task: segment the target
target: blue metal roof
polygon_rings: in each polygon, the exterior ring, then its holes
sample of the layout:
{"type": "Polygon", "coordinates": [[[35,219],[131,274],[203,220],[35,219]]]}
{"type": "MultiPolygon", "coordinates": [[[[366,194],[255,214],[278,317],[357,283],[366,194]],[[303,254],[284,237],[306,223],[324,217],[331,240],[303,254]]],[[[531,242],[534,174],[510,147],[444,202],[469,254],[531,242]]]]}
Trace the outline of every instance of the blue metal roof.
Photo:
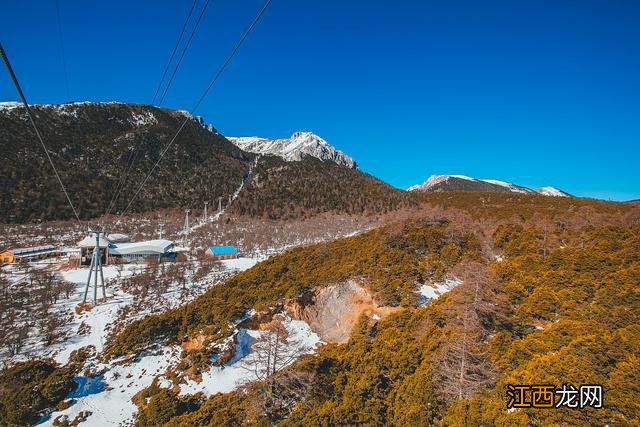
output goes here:
{"type": "Polygon", "coordinates": [[[238,253],[238,249],[236,247],[232,246],[212,246],[211,245],[210,250],[214,255],[223,255],[234,254],[238,253]]]}

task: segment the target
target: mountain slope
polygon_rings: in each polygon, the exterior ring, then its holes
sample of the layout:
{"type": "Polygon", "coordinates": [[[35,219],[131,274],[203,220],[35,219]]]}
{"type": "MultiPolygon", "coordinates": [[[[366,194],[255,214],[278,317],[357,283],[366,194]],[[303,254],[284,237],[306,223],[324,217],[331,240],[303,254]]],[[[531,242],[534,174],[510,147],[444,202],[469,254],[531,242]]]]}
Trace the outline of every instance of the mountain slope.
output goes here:
{"type": "MultiPolygon", "coordinates": [[[[57,105],[37,105],[33,107],[37,122],[54,163],[82,219],[94,218],[105,213],[121,176],[125,176],[124,185],[112,211],[117,213],[123,210],[148,172],[159,159],[161,154],[186,116],[189,120],[176,141],[166,153],[132,205],[128,212],[142,212],[165,208],[200,208],[204,201],[214,202],[221,196],[225,201],[248,179],[238,197],[229,210],[236,213],[279,218],[302,217],[324,212],[368,213],[382,212],[412,203],[415,198],[355,169],[355,162],[310,134],[298,134],[294,139],[308,142],[287,153],[300,160],[288,162],[276,156],[263,155],[251,171],[257,155],[241,150],[200,119],[182,111],[173,111],[150,106],[118,103],[95,103],[86,102],[57,105]],[[304,148],[320,147],[316,154],[326,161],[301,153],[304,148]],[[127,176],[127,163],[133,155],[135,166],[127,176]]],[[[28,121],[24,108],[15,103],[1,103],[0,108],[0,149],[3,154],[1,169],[3,181],[0,197],[1,221],[12,222],[70,219],[73,215],[28,121]]]]}
{"type": "Polygon", "coordinates": [[[379,213],[417,204],[412,194],[396,189],[370,175],[330,162],[324,162],[312,157],[306,157],[299,161],[289,162],[273,156],[261,156],[258,160],[251,176],[230,209],[235,213],[270,218],[299,218],[323,212],[343,212],[354,214],[379,213]]]}
{"type": "MultiPolygon", "coordinates": [[[[127,179],[115,211],[124,209],[134,191],[157,160],[187,113],[147,106],[116,103],[75,103],[59,105],[37,105],[33,107],[37,123],[54,162],[68,191],[82,218],[92,218],[105,212],[121,176],[125,174],[128,160],[138,147],[136,163],[127,179]]],[[[189,121],[145,186],[132,206],[133,211],[200,204],[202,200],[210,200],[232,193],[248,170],[251,157],[217,134],[209,131],[198,118],[189,116],[189,121]]],[[[2,172],[4,180],[1,192],[1,206],[6,221],[15,222],[72,218],[72,213],[28,121],[24,107],[0,109],[0,149],[3,153],[2,172]]]]}
{"type": "Polygon", "coordinates": [[[571,197],[571,195],[565,192],[552,187],[543,187],[536,190],[502,181],[489,179],[478,179],[462,175],[432,175],[422,184],[415,185],[409,188],[408,191],[440,192],[463,191],[511,192],[525,194],[537,194],[549,196],[554,196],[571,197]]]}
{"type": "MultiPolygon", "coordinates": [[[[493,195],[483,208],[483,217],[466,223],[460,231],[461,221],[435,220],[425,211],[425,218],[397,223],[355,237],[297,249],[269,259],[215,287],[188,306],[133,323],[109,343],[110,355],[119,356],[165,342],[181,343],[200,336],[216,341],[233,332],[228,328],[255,311],[255,323],[267,322],[275,311],[289,310],[291,299],[310,308],[317,303],[315,290],[356,279],[383,305],[395,310],[385,317],[363,310],[355,323],[349,341],[340,345],[328,344],[262,383],[258,382],[230,394],[211,395],[197,410],[178,410],[181,396],[152,385],[144,392],[148,403],[139,405],[146,413],[163,413],[171,425],[234,424],[334,425],[339,424],[406,425],[551,425],[570,419],[577,425],[601,424],[624,425],[640,417],[640,410],[622,390],[633,389],[639,351],[635,343],[640,336],[638,302],[634,291],[639,277],[639,259],[634,255],[640,238],[640,229],[630,213],[638,211],[626,205],[584,200],[532,197],[522,216],[504,215],[510,193],[493,195]],[[603,384],[609,392],[604,409],[585,408],[581,411],[564,407],[548,411],[529,409],[507,411],[505,385],[538,382],[555,385],[603,384]],[[462,283],[436,300],[421,306],[417,294],[420,284],[441,280],[444,276],[461,278],[462,283]],[[288,390],[293,380],[297,392],[284,407],[269,406],[269,397],[288,390]],[[584,209],[596,214],[592,223],[584,223],[584,209]],[[558,224],[558,213],[562,213],[565,223],[558,224]],[[575,203],[577,209],[567,210],[566,205],[575,203]],[[541,248],[541,233],[548,237],[541,248]],[[502,258],[488,257],[495,250],[502,258]]],[[[209,348],[186,357],[197,360],[211,361],[209,348]]],[[[446,196],[461,199],[486,199],[486,195],[464,193],[446,196]]],[[[436,211],[441,215],[459,218],[458,208],[436,211]]],[[[466,206],[467,213],[476,212],[477,201],[466,206]]]]}
{"type": "Polygon", "coordinates": [[[275,140],[256,137],[226,137],[233,143],[240,148],[246,151],[259,154],[268,154],[277,156],[289,161],[299,161],[307,157],[314,157],[323,161],[328,160],[340,165],[355,169],[357,166],[356,162],[350,157],[332,146],[320,137],[310,132],[296,132],[290,138],[276,139],[275,140]]]}
{"type": "Polygon", "coordinates": [[[573,197],[570,194],[551,186],[544,186],[546,187],[542,187],[535,190],[538,194],[549,196],[560,197],[573,197]]]}

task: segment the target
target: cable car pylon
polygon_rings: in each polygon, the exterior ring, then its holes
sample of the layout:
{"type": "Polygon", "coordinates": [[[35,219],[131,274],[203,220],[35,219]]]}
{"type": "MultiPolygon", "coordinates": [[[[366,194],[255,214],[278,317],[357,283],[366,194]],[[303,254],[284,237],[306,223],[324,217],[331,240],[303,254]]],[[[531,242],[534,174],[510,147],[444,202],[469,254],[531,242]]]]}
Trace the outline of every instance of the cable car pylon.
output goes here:
{"type": "Polygon", "coordinates": [[[100,248],[100,236],[105,234],[104,229],[98,225],[90,228],[91,233],[95,236],[96,241],[93,253],[84,293],[83,304],[86,304],[86,302],[90,286],[92,275],[94,280],[93,297],[93,306],[97,306],[97,300],[98,288],[100,284],[102,291],[102,296],[103,302],[106,301],[106,293],[105,289],[102,265],[102,256],[100,248]],[[99,277],[99,283],[98,283],[98,275],[99,277]]]}

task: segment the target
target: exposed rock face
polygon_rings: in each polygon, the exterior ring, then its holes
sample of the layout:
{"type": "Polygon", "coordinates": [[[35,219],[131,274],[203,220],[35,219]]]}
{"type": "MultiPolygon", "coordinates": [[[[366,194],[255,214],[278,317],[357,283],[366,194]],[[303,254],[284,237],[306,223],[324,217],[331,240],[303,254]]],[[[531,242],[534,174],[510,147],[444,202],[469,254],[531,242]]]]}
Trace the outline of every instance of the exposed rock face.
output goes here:
{"type": "Polygon", "coordinates": [[[385,317],[399,309],[392,307],[381,307],[377,305],[371,294],[354,280],[328,286],[317,290],[284,306],[292,318],[302,320],[308,323],[311,329],[320,336],[324,342],[343,343],[349,339],[354,325],[360,316],[364,314],[375,320],[385,317]]]}
{"type": "Polygon", "coordinates": [[[356,169],[357,165],[353,158],[338,150],[320,137],[310,132],[296,132],[290,138],[274,139],[269,139],[257,137],[228,137],[226,138],[243,150],[254,153],[276,155],[288,161],[299,161],[306,157],[314,157],[324,161],[331,161],[339,165],[345,166],[349,168],[356,169]]]}

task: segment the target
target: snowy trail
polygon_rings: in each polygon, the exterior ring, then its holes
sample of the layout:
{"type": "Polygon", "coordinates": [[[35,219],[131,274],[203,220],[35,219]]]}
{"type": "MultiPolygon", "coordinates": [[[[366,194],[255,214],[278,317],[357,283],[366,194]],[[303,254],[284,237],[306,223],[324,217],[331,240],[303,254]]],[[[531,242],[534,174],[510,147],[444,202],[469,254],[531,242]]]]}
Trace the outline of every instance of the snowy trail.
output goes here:
{"type": "MultiPolygon", "coordinates": [[[[253,172],[253,169],[257,163],[258,156],[254,162],[249,165],[249,169],[246,176],[242,179],[240,184],[231,196],[231,197],[228,203],[221,211],[217,212],[209,217],[206,221],[200,221],[196,224],[192,225],[189,229],[189,233],[200,228],[205,225],[209,223],[216,222],[220,217],[227,209],[231,204],[239,195],[243,188],[245,184],[250,178],[253,172]]],[[[180,233],[184,236],[184,231],[180,233]]]]}

